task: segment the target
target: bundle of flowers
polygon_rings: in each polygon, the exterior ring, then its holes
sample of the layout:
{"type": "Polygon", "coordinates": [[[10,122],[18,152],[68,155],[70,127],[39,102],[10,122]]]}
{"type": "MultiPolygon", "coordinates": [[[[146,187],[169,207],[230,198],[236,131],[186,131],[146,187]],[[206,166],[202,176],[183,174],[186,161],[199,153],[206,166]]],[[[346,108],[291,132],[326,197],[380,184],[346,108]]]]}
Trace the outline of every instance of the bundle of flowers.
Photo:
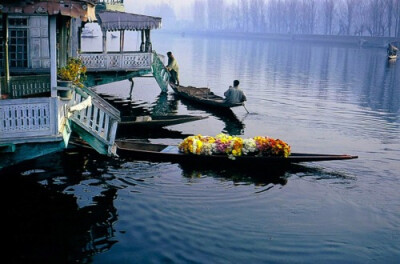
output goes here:
{"type": "Polygon", "coordinates": [[[184,153],[189,154],[203,155],[222,154],[228,155],[229,157],[233,159],[238,156],[246,155],[255,156],[275,156],[288,157],[290,154],[290,146],[285,142],[279,139],[275,139],[268,137],[257,136],[253,138],[245,139],[221,133],[215,137],[198,135],[185,138],[179,145],[179,150],[184,153]]]}

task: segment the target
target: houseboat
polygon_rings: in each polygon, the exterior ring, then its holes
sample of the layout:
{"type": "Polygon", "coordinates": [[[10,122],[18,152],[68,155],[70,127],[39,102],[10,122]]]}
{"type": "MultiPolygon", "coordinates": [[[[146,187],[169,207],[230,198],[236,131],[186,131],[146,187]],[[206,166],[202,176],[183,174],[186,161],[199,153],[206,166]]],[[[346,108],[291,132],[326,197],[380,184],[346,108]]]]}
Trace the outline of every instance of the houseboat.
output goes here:
{"type": "Polygon", "coordinates": [[[22,161],[61,150],[68,146],[69,139],[72,132],[77,134],[101,154],[112,155],[115,151],[115,137],[120,115],[118,111],[89,88],[95,85],[117,81],[147,74],[152,74],[159,84],[161,89],[165,90],[168,84],[168,74],[164,70],[162,59],[151,49],[150,30],[161,27],[161,18],[126,13],[121,11],[122,1],[72,0],[65,1],[57,0],[4,0],[0,5],[0,169],[22,161]],[[66,65],[70,58],[78,58],[86,64],[88,79],[83,88],[68,83],[66,88],[58,79],[57,70],[66,65]],[[103,51],[99,53],[80,53],[81,34],[85,24],[98,22],[103,32],[103,51]],[[123,37],[126,30],[141,31],[142,45],[138,52],[123,52],[123,37]],[[107,52],[106,41],[108,31],[120,31],[121,52],[107,52]],[[115,22],[123,16],[125,23],[115,22]],[[119,8],[112,10],[113,2],[119,8]]]}

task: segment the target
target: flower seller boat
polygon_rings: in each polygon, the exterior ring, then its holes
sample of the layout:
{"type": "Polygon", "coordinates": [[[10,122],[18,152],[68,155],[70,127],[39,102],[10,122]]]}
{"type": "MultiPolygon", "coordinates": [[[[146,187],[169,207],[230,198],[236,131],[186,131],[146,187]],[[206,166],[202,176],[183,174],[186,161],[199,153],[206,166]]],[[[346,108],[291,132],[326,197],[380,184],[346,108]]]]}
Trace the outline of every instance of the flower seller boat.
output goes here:
{"type": "Polygon", "coordinates": [[[133,142],[122,140],[116,140],[117,150],[117,154],[122,157],[126,157],[141,160],[146,160],[164,162],[169,162],[185,164],[207,165],[230,166],[248,166],[252,167],[257,166],[261,169],[265,168],[266,165],[272,165],[277,168],[287,166],[293,163],[322,161],[341,160],[354,159],[358,158],[357,156],[347,155],[318,154],[300,153],[293,153],[287,156],[283,155],[276,156],[272,155],[243,155],[232,157],[231,155],[223,154],[211,154],[207,155],[187,153],[183,152],[181,146],[175,146],[160,144],[133,142]]]}
{"type": "Polygon", "coordinates": [[[212,92],[211,92],[209,88],[199,88],[191,86],[182,86],[170,83],[171,88],[173,89],[176,94],[184,98],[193,102],[208,106],[209,107],[223,109],[227,109],[233,107],[242,106],[244,103],[239,103],[235,104],[227,103],[223,97],[216,95],[212,92]]]}
{"type": "Polygon", "coordinates": [[[203,116],[181,115],[169,115],[165,116],[141,116],[137,117],[133,116],[121,116],[121,122],[119,122],[119,127],[124,128],[138,128],[136,127],[145,128],[157,128],[174,125],[194,121],[201,120],[207,118],[207,116],[203,116]]]}

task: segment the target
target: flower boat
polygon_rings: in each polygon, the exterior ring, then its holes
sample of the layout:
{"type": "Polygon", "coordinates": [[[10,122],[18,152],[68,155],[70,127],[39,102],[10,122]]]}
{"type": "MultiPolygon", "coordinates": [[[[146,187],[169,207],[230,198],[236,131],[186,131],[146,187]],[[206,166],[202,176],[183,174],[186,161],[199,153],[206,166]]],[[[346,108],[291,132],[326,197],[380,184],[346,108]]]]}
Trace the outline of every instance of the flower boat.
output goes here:
{"type": "Polygon", "coordinates": [[[179,96],[192,102],[196,103],[213,108],[224,109],[228,109],[232,107],[242,106],[244,103],[239,103],[235,104],[227,103],[223,97],[216,95],[212,92],[211,92],[209,88],[199,88],[191,86],[182,86],[170,83],[170,85],[174,92],[179,96]]]}
{"type": "Polygon", "coordinates": [[[272,164],[279,167],[283,167],[294,163],[354,159],[358,156],[346,155],[318,154],[302,153],[291,153],[289,145],[281,140],[267,137],[257,137],[250,139],[243,139],[222,134],[215,137],[205,137],[200,135],[188,137],[177,146],[173,146],[161,144],[131,142],[122,140],[116,140],[117,150],[117,154],[122,157],[127,157],[139,160],[145,160],[165,162],[183,163],[200,165],[237,166],[259,166],[263,169],[265,165],[272,164]]]}

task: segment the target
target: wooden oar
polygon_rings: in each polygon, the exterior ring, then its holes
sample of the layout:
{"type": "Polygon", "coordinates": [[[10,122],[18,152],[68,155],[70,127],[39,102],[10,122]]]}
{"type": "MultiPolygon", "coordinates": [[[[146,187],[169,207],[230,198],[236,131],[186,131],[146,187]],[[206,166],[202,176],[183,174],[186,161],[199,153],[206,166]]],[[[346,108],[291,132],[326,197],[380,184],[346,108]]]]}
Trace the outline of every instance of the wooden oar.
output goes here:
{"type": "Polygon", "coordinates": [[[247,113],[249,113],[249,112],[245,106],[244,102],[243,105],[243,106],[247,113]]]}

